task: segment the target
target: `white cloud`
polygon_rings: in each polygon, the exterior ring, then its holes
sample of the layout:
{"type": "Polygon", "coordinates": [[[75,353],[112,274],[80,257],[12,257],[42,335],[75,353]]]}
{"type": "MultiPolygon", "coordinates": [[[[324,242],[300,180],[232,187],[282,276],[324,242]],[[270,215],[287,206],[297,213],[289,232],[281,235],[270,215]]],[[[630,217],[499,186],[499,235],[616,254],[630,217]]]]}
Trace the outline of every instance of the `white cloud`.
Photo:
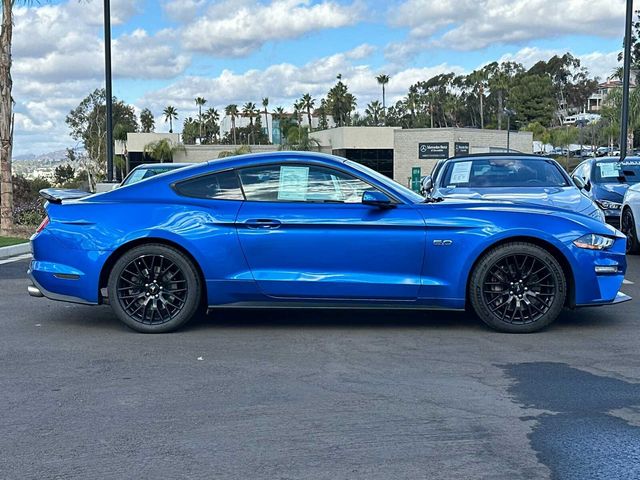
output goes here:
{"type": "Polygon", "coordinates": [[[386,51],[387,58],[396,62],[405,61],[412,56],[427,48],[444,48],[460,50],[478,50],[497,44],[516,44],[535,39],[550,38],[579,34],[607,37],[623,36],[625,0],[567,0],[560,2],[553,0],[466,0],[443,2],[434,2],[430,0],[405,0],[390,16],[390,25],[409,29],[408,37],[403,41],[390,44],[386,51]]]}
{"type": "MultiPolygon", "coordinates": [[[[381,98],[381,88],[375,78],[380,72],[361,62],[361,57],[372,51],[366,43],[349,51],[317,59],[301,66],[284,63],[270,66],[263,70],[252,69],[239,74],[226,69],[217,77],[192,76],[180,79],[168,87],[147,93],[136,105],[141,108],[148,107],[157,114],[168,104],[176,106],[180,115],[179,124],[188,116],[195,116],[197,111],[193,99],[197,96],[204,96],[208,101],[207,107],[212,106],[218,108],[222,115],[224,107],[231,103],[242,104],[248,101],[253,101],[258,104],[262,97],[270,97],[270,110],[280,105],[291,111],[292,103],[308,91],[318,102],[336,82],[336,74],[342,74],[342,79],[357,98],[358,110],[363,110],[370,101],[381,98]]],[[[462,73],[463,67],[442,64],[430,67],[405,69],[401,71],[384,71],[391,74],[391,80],[386,88],[388,105],[406,95],[409,86],[418,81],[427,79],[439,73],[451,71],[462,73]]],[[[161,129],[168,129],[160,120],[156,125],[161,129]]]]}
{"type": "Polygon", "coordinates": [[[206,3],[206,0],[165,0],[162,5],[165,14],[171,19],[180,22],[187,22],[193,20],[206,3]]]}
{"type": "Polygon", "coordinates": [[[295,38],[318,30],[341,27],[359,22],[360,7],[356,4],[345,6],[333,1],[324,1],[312,4],[310,0],[275,0],[268,4],[263,4],[253,0],[225,0],[210,7],[205,15],[188,25],[183,32],[183,41],[185,48],[195,51],[203,52],[220,57],[244,57],[257,50],[267,42],[295,38]]]}
{"type": "MultiPolygon", "coordinates": [[[[62,145],[71,143],[64,120],[66,115],[85,95],[104,84],[104,44],[102,40],[102,2],[80,2],[70,0],[64,3],[50,5],[44,4],[15,8],[15,18],[12,71],[14,82],[13,96],[16,102],[15,150],[17,155],[23,151],[43,151],[53,144],[62,145]]],[[[190,61],[190,56],[175,51],[175,34],[167,30],[151,34],[140,29],[114,37],[112,46],[114,78],[171,78],[183,73],[190,61]]],[[[114,25],[123,24],[140,11],[141,0],[112,0],[112,21],[114,25]]]]}
{"type": "MultiPolygon", "coordinates": [[[[606,52],[601,52],[597,51],[580,55],[575,55],[580,61],[582,66],[586,68],[591,76],[600,78],[603,81],[611,75],[616,67],[621,66],[617,59],[618,51],[606,52]]],[[[539,61],[548,59],[555,55],[562,56],[567,50],[557,49],[542,49],[535,47],[526,47],[514,53],[510,53],[503,55],[498,62],[511,61],[523,64],[525,68],[529,68],[539,61]]]]}

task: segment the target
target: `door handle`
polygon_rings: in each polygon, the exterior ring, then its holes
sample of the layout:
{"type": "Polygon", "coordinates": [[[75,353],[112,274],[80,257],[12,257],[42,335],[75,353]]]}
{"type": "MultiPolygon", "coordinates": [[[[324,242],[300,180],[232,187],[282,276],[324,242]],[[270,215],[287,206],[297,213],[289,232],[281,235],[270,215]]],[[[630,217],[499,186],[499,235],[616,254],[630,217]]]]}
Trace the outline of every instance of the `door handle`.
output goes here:
{"type": "Polygon", "coordinates": [[[275,229],[281,226],[281,222],[277,220],[271,219],[249,219],[244,222],[247,228],[254,229],[275,229]]]}

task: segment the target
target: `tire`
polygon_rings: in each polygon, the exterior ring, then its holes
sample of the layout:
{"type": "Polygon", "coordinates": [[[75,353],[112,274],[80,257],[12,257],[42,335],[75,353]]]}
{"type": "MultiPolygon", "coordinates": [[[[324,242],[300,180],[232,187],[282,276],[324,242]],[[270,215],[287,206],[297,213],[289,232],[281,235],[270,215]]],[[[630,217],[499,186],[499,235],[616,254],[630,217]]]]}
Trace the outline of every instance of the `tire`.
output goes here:
{"type": "Polygon", "coordinates": [[[554,256],[546,250],[536,245],[523,242],[513,242],[497,246],[483,255],[478,262],[471,275],[469,295],[473,310],[482,321],[495,330],[512,333],[530,333],[540,330],[552,323],[562,311],[567,293],[567,282],[561,266],[554,256]]]}
{"type": "Polygon", "coordinates": [[[637,229],[633,213],[630,208],[625,208],[622,214],[621,225],[621,231],[627,236],[626,253],[629,254],[640,254],[640,244],[637,233],[637,229]]]}
{"type": "Polygon", "coordinates": [[[193,262],[180,251],[166,245],[154,243],[135,247],[123,254],[115,263],[110,273],[108,284],[108,290],[111,307],[118,318],[125,324],[136,331],[146,333],[163,333],[173,331],[188,322],[195,314],[199,308],[202,295],[202,287],[199,274],[193,262]]]}

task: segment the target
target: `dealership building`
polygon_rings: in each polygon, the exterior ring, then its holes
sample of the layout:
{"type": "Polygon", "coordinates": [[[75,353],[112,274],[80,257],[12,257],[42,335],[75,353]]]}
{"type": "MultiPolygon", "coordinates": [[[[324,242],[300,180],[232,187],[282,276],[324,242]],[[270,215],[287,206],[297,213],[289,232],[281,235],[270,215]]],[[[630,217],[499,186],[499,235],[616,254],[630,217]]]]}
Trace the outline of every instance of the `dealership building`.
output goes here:
{"type": "MultiPolygon", "coordinates": [[[[533,140],[531,132],[509,132],[502,130],[459,128],[436,128],[404,129],[393,127],[339,127],[314,132],[310,135],[319,142],[321,152],[337,155],[359,162],[406,185],[410,185],[411,181],[429,173],[437,161],[448,157],[470,153],[506,152],[508,147],[511,151],[529,153],[533,152],[533,140]]],[[[124,154],[128,159],[129,169],[133,168],[144,161],[149,162],[143,153],[145,145],[165,137],[173,143],[179,142],[179,134],[147,133],[129,133],[126,145],[117,146],[116,153],[124,154]]],[[[238,146],[228,145],[187,145],[175,153],[174,162],[200,162],[217,159],[221,151],[233,151],[238,146]]],[[[252,152],[278,151],[279,145],[251,145],[252,152]]]]}

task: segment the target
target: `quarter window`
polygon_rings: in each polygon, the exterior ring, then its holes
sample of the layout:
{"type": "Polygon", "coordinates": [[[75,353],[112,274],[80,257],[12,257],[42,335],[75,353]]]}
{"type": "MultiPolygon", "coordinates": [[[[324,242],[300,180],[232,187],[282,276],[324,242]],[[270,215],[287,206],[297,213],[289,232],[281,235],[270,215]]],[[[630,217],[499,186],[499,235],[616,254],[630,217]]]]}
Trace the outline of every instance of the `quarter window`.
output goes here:
{"type": "Polygon", "coordinates": [[[312,165],[288,164],[286,165],[268,165],[240,170],[239,174],[245,194],[247,200],[270,202],[284,201],[303,202],[315,202],[360,203],[363,191],[375,189],[365,182],[353,176],[336,170],[312,165]]]}
{"type": "Polygon", "coordinates": [[[238,177],[234,171],[228,171],[219,173],[201,176],[186,180],[176,184],[175,189],[181,195],[192,197],[210,199],[237,200],[244,200],[238,177]]]}

